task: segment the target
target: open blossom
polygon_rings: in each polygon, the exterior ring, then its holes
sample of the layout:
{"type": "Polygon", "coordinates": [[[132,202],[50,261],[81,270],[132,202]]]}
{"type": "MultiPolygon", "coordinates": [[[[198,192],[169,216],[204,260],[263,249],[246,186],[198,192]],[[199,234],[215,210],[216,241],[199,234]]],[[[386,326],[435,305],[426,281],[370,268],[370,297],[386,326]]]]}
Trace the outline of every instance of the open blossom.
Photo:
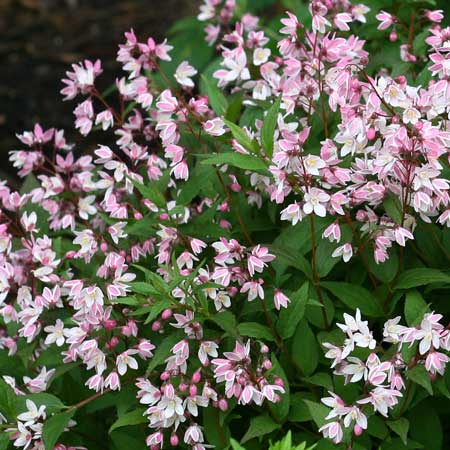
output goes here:
{"type": "Polygon", "coordinates": [[[194,83],[191,78],[198,73],[196,69],[190,65],[187,61],[183,61],[177,68],[174,76],[178,83],[185,87],[194,87],[194,83]]]}

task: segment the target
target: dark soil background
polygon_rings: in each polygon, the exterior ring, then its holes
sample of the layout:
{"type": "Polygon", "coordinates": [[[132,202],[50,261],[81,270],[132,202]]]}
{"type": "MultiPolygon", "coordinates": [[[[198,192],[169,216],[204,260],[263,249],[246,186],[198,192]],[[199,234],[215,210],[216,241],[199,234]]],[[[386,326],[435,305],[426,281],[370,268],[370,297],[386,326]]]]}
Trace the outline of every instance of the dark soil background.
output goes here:
{"type": "Polygon", "coordinates": [[[108,85],[121,73],[115,60],[118,44],[124,41],[123,33],[132,27],[142,40],[152,36],[158,41],[164,39],[167,31],[177,19],[197,13],[200,0],[0,0],[0,179],[14,173],[8,161],[8,151],[22,147],[14,134],[31,128],[38,121],[44,128],[57,127],[72,130],[74,102],[63,102],[59,92],[62,87],[61,79],[72,63],[85,59],[102,59],[104,71],[101,78],[108,85]]]}

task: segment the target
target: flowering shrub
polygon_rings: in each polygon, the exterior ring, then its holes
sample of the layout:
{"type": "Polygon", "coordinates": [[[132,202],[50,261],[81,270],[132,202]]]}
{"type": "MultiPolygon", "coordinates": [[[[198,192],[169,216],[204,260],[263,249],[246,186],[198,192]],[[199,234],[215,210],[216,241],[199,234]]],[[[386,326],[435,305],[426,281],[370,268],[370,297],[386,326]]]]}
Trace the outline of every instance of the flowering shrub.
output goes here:
{"type": "MultiPolygon", "coordinates": [[[[450,28],[441,27],[442,12],[418,1],[353,4],[346,0],[283,1],[286,14],[267,23],[245,10],[245,2],[205,0],[197,19],[181,20],[173,29],[173,39],[159,43],[127,32],[116,57],[125,72],[106,93],[101,91],[101,61],[75,63],[64,80],[63,99],[75,101],[75,129],[85,139],[71,145],[63,131],[39,126],[18,135],[22,148],[11,152],[11,160],[24,181],[18,192],[4,182],[0,184],[0,350],[0,448],[47,450],[150,448],[222,449],[301,448],[317,443],[316,449],[448,449],[448,423],[450,327],[448,323],[450,240],[450,128],[450,28]]],[[[255,2],[256,9],[275,2],[255,2]]]]}

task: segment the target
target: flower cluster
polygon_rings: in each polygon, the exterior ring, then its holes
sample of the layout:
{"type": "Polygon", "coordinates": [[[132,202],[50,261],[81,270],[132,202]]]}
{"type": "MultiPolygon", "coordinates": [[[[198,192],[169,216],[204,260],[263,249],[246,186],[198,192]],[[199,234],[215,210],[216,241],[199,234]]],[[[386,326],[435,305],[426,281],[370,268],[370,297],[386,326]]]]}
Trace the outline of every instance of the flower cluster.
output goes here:
{"type": "Polygon", "coordinates": [[[415,371],[426,371],[422,385],[444,374],[450,348],[450,334],[438,313],[426,313],[426,301],[418,302],[422,322],[400,325],[400,316],[385,323],[381,344],[357,308],[367,307],[372,318],[392,317],[411,288],[429,285],[446,288],[449,253],[443,225],[450,227],[449,165],[450,149],[449,28],[441,28],[442,12],[425,10],[412,17],[408,34],[413,36],[416,19],[431,24],[427,56],[414,55],[410,42],[401,47],[402,60],[415,76],[397,75],[374,68],[363,31],[374,13],[380,30],[391,28],[391,42],[397,29],[406,27],[401,17],[346,0],[310,0],[307,21],[287,11],[276,31],[268,29],[257,16],[240,11],[234,0],[205,0],[200,10],[200,35],[206,21],[206,48],[218,57],[208,66],[164,41],[142,40],[130,29],[116,57],[124,72],[106,96],[100,86],[103,64],[98,60],[74,64],[63,81],[63,100],[74,100],[75,132],[96,142],[93,146],[68,143],[64,131],[35,124],[34,129],[17,135],[21,148],[10,152],[10,160],[24,181],[20,191],[0,181],[0,355],[25,364],[22,371],[8,368],[1,381],[0,418],[16,448],[40,450],[50,433],[57,449],[75,449],[60,442],[59,435],[71,424],[71,414],[106,394],[126,397],[116,406],[119,419],[110,429],[143,422],[151,429],[142,440],[153,450],[169,446],[201,450],[211,445],[206,418],[212,413],[222,428],[218,445],[226,445],[230,422],[250,411],[263,411],[264,433],[257,434],[251,418],[245,440],[275,431],[288,419],[295,387],[303,395],[319,362],[315,352],[319,331],[328,331],[335,319],[345,336],[341,344],[323,343],[335,374],[348,383],[365,383],[358,399],[347,404],[337,392],[321,400],[330,410],[321,431],[336,443],[362,435],[374,414],[402,416],[403,407],[395,409],[409,388],[404,378],[415,371]],[[66,408],[61,402],[58,416],[42,401],[71,369],[78,372],[70,381],[93,394],[66,408]],[[433,234],[433,249],[423,239],[423,226],[433,234]],[[15,416],[18,406],[9,397],[26,404],[29,411],[15,416]],[[420,83],[413,81],[419,68],[429,77],[420,83]],[[374,294],[359,285],[370,284],[374,294]],[[121,407],[135,404],[135,412],[121,407]]]}
{"type": "Polygon", "coordinates": [[[408,371],[419,365],[423,366],[432,380],[438,374],[443,375],[447,363],[450,359],[447,354],[450,350],[450,330],[441,324],[442,314],[426,313],[416,328],[400,325],[401,316],[389,320],[384,324],[383,335],[383,342],[393,344],[388,352],[374,339],[367,322],[362,320],[360,310],[357,309],[355,316],[344,314],[345,324],[336,324],[346,334],[343,346],[337,346],[326,342],[322,344],[327,350],[325,356],[333,362],[334,374],[345,377],[345,383],[353,383],[364,382],[365,392],[353,405],[347,405],[336,393],[330,392],[331,397],[322,398],[322,402],[331,409],[326,419],[334,419],[321,427],[320,431],[336,443],[342,442],[343,436],[343,427],[352,429],[353,433],[359,437],[367,428],[367,416],[377,412],[386,417],[397,404],[406,388],[405,377],[408,371]],[[351,353],[359,348],[372,350],[364,361],[351,353]],[[408,353],[402,352],[402,347],[408,343],[408,353]],[[404,358],[409,354],[409,360],[404,358]],[[411,352],[412,347],[416,352],[411,352]],[[364,405],[368,405],[364,411],[364,405]]]}

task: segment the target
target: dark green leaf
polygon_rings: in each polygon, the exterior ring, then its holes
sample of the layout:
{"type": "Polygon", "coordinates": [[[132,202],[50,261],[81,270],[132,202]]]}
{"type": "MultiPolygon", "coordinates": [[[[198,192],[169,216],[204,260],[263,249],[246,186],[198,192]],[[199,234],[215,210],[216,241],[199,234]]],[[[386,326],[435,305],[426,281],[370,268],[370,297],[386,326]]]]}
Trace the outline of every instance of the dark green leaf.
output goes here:
{"type": "Polygon", "coordinates": [[[328,290],[346,305],[354,310],[359,308],[362,314],[373,317],[380,317],[384,315],[383,309],[378,299],[374,296],[366,289],[360,286],[342,282],[322,282],[321,286],[328,290]]]}
{"type": "Polygon", "coordinates": [[[245,322],[238,325],[238,331],[241,335],[246,336],[252,337],[258,339],[263,339],[271,341],[274,341],[274,337],[270,329],[266,326],[260,324],[256,322],[245,322]]]}
{"type": "Polygon", "coordinates": [[[409,326],[414,326],[418,325],[421,321],[425,313],[429,311],[428,305],[426,304],[421,295],[417,290],[407,291],[405,298],[405,317],[406,321],[409,326]]]}
{"type": "Polygon", "coordinates": [[[319,347],[315,336],[305,319],[303,319],[298,326],[293,339],[292,346],[292,358],[302,370],[306,376],[311,375],[316,369],[318,362],[319,347]]]}
{"type": "Polygon", "coordinates": [[[251,439],[262,436],[271,432],[281,427],[279,423],[274,422],[270,416],[266,415],[262,415],[253,418],[250,420],[250,424],[249,428],[244,436],[241,441],[243,444],[251,439]]]}
{"type": "Polygon", "coordinates": [[[433,391],[429,375],[427,371],[423,365],[417,365],[407,371],[406,374],[408,379],[416,383],[425,388],[427,392],[431,395],[433,395],[433,391]]]}
{"type": "Polygon", "coordinates": [[[119,417],[110,427],[109,432],[110,433],[116,429],[122,427],[126,426],[135,425],[148,422],[148,419],[144,416],[145,408],[139,408],[129,412],[119,417]]]}
{"type": "Polygon", "coordinates": [[[419,286],[432,284],[433,283],[441,283],[450,284],[450,276],[436,269],[428,268],[417,268],[408,270],[402,273],[398,279],[395,288],[398,289],[408,289],[419,286]]]}
{"type": "Polygon", "coordinates": [[[286,339],[290,338],[294,333],[300,320],[303,318],[308,297],[309,283],[305,282],[298,290],[289,296],[291,301],[287,308],[281,310],[276,326],[277,331],[281,338],[286,339]]]}
{"type": "Polygon", "coordinates": [[[253,153],[259,153],[259,147],[258,143],[250,138],[244,130],[237,125],[225,119],[225,123],[230,130],[234,138],[240,144],[247,150],[253,153]]]}
{"type": "Polygon", "coordinates": [[[217,81],[213,81],[209,79],[205,76],[201,75],[202,82],[206,88],[207,93],[208,97],[209,103],[214,111],[218,116],[223,116],[227,110],[228,106],[228,103],[226,98],[223,94],[221,90],[217,85],[217,81]]]}
{"type": "Polygon", "coordinates": [[[398,435],[399,435],[405,445],[407,445],[407,438],[409,427],[409,421],[405,418],[402,417],[394,421],[388,421],[386,422],[389,428],[390,428],[398,435]]]}
{"type": "Polygon", "coordinates": [[[75,412],[75,409],[61,413],[57,414],[49,418],[44,424],[43,428],[42,435],[46,450],[52,450],[69,422],[72,418],[75,412]]]}

